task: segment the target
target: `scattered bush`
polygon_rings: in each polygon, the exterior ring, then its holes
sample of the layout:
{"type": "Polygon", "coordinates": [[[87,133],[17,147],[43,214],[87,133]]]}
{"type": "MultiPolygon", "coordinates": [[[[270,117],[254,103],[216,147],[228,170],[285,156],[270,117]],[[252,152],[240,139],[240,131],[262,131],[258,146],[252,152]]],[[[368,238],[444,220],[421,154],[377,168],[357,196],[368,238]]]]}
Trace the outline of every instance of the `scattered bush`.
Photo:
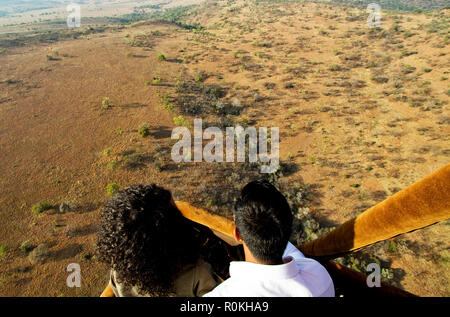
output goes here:
{"type": "Polygon", "coordinates": [[[343,68],[339,65],[336,64],[332,65],[329,67],[330,72],[331,71],[341,71],[342,69],[343,68]]]}
{"type": "Polygon", "coordinates": [[[161,55],[157,55],[159,56],[157,57],[158,61],[165,61],[166,59],[166,58],[163,54],[159,54],[161,55]]]}
{"type": "Polygon", "coordinates": [[[58,59],[50,55],[46,55],[46,59],[49,61],[54,61],[58,60],[58,59]]]}
{"type": "Polygon", "coordinates": [[[274,89],[276,85],[275,83],[267,82],[266,82],[263,84],[266,89],[274,89]]]}
{"type": "Polygon", "coordinates": [[[414,33],[408,30],[406,30],[403,34],[405,38],[408,38],[413,36],[417,34],[415,33],[414,33]]]}
{"type": "Polygon", "coordinates": [[[376,62],[374,61],[369,61],[366,66],[368,68],[373,68],[378,66],[376,62]]]}
{"type": "Polygon", "coordinates": [[[120,164],[120,162],[116,160],[111,160],[113,161],[109,162],[107,166],[108,166],[108,170],[109,169],[112,171],[116,169],[120,164]]]}
{"type": "Polygon", "coordinates": [[[390,80],[388,78],[380,76],[372,76],[371,79],[376,82],[379,83],[386,83],[390,80]]]}
{"type": "Polygon", "coordinates": [[[145,123],[145,124],[140,125],[138,129],[138,133],[143,137],[148,137],[146,136],[150,135],[150,129],[149,125],[145,123]]]}
{"type": "Polygon", "coordinates": [[[153,85],[159,85],[161,82],[162,81],[160,77],[154,77],[153,80],[153,85]]]}
{"type": "Polygon", "coordinates": [[[173,118],[173,121],[175,125],[180,126],[190,127],[190,123],[184,116],[180,115],[173,118]]]}
{"type": "Polygon", "coordinates": [[[404,74],[408,74],[414,72],[416,69],[416,67],[409,65],[403,65],[402,71],[404,74]]]}
{"type": "Polygon", "coordinates": [[[34,249],[34,247],[30,244],[29,240],[24,240],[26,241],[23,241],[19,248],[22,252],[27,253],[34,249]]]}
{"type": "Polygon", "coordinates": [[[108,147],[104,149],[103,152],[104,155],[109,155],[111,153],[112,149],[111,147],[108,147]]]}
{"type": "Polygon", "coordinates": [[[261,43],[257,41],[256,41],[251,45],[258,47],[263,47],[270,48],[271,46],[271,44],[269,43],[261,43]]]}
{"type": "Polygon", "coordinates": [[[207,76],[205,72],[197,72],[194,78],[195,83],[196,82],[203,82],[206,78],[207,76]]]}
{"type": "Polygon", "coordinates": [[[422,95],[429,95],[431,93],[432,89],[429,87],[423,87],[425,88],[421,88],[417,89],[416,93],[422,95]]]}
{"type": "Polygon", "coordinates": [[[0,257],[2,257],[6,252],[9,248],[7,245],[1,245],[0,248],[0,257]]]}
{"type": "Polygon", "coordinates": [[[108,109],[112,107],[112,105],[111,101],[109,97],[104,97],[102,101],[102,105],[103,109],[108,109]]]}
{"type": "Polygon", "coordinates": [[[388,253],[396,253],[397,251],[396,243],[395,242],[391,240],[389,243],[387,250],[388,253]]]}
{"type": "Polygon", "coordinates": [[[168,103],[166,106],[166,109],[171,112],[174,110],[174,105],[172,103],[168,103]]]}
{"type": "Polygon", "coordinates": [[[416,51],[409,51],[406,49],[405,49],[401,51],[401,57],[406,57],[411,55],[418,54],[418,52],[416,51]]]}
{"type": "Polygon", "coordinates": [[[32,206],[32,212],[36,215],[38,215],[42,213],[47,210],[51,209],[52,207],[51,205],[45,202],[40,202],[32,206]]]}
{"type": "Polygon", "coordinates": [[[163,95],[161,98],[161,102],[164,107],[165,108],[170,111],[173,111],[174,109],[174,104],[170,102],[170,96],[166,95],[163,95]]]}
{"type": "Polygon", "coordinates": [[[106,190],[108,195],[111,196],[118,192],[120,190],[120,186],[118,184],[114,183],[111,183],[106,186],[106,190]]]}

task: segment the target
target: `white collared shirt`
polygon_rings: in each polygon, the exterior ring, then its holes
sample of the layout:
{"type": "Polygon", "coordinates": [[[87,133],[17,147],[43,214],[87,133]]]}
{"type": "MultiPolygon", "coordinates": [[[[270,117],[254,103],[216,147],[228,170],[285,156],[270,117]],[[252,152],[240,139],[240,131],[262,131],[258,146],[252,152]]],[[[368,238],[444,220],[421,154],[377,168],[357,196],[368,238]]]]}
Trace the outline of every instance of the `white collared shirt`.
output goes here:
{"type": "Polygon", "coordinates": [[[234,261],[230,263],[230,278],[223,282],[210,292],[204,295],[206,297],[312,297],[334,297],[335,294],[332,279],[324,267],[318,262],[305,256],[289,242],[283,255],[283,260],[284,264],[276,265],[266,265],[240,261],[234,261]]]}

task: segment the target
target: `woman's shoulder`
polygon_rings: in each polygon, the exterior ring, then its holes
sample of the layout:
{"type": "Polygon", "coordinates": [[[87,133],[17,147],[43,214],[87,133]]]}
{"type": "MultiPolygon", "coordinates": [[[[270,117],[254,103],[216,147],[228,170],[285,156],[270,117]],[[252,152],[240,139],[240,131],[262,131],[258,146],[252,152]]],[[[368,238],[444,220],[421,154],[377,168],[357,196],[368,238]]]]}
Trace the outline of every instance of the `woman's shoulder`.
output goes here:
{"type": "Polygon", "coordinates": [[[175,290],[177,296],[186,297],[199,297],[205,294],[217,286],[219,282],[216,278],[213,272],[211,264],[200,257],[195,263],[186,265],[180,273],[176,278],[174,282],[175,290]]]}

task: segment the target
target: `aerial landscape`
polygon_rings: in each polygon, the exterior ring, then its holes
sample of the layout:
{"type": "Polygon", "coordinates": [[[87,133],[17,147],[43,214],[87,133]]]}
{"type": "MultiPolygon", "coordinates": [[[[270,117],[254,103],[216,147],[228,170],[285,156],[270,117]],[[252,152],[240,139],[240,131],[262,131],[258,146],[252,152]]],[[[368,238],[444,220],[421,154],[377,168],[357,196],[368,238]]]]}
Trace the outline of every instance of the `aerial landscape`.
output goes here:
{"type": "MultiPolygon", "coordinates": [[[[289,240],[298,244],[313,240],[450,163],[450,8],[448,1],[402,0],[357,1],[347,0],[188,0],[136,1],[118,0],[77,1],[81,8],[80,25],[69,26],[69,1],[7,1],[0,2],[0,292],[0,296],[99,296],[107,283],[109,268],[97,260],[95,251],[98,217],[105,200],[119,190],[131,185],[155,183],[170,190],[176,200],[185,201],[232,220],[233,200],[248,181],[266,177],[284,193],[294,213],[296,229],[289,240]],[[262,175],[260,162],[206,162],[185,157],[186,161],[176,162],[171,152],[177,140],[172,137],[174,128],[185,127],[192,132],[198,119],[202,119],[202,127],[277,127],[279,131],[279,169],[262,175]],[[69,263],[80,263],[83,287],[70,288],[66,284],[69,263]],[[378,20],[367,8],[373,1],[380,8],[378,20]]],[[[419,296],[450,297],[450,223],[448,219],[422,229],[376,243],[365,249],[336,259],[338,263],[365,274],[367,263],[380,263],[383,282],[419,296]]]]}

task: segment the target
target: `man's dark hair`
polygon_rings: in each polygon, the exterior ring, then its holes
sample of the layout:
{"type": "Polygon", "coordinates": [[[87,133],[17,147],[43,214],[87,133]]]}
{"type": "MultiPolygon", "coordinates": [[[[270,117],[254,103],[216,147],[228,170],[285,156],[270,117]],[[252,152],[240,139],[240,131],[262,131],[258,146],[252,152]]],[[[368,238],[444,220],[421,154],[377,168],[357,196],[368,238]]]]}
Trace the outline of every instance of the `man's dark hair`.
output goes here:
{"type": "Polygon", "coordinates": [[[194,240],[193,228],[189,221],[185,219],[173,203],[172,197],[170,192],[153,184],[151,185],[137,185],[126,188],[109,199],[105,204],[100,216],[100,227],[98,237],[97,249],[99,256],[99,260],[106,263],[117,272],[118,281],[126,285],[138,287],[140,293],[146,293],[152,296],[166,296],[174,294],[173,285],[174,278],[186,264],[195,263],[199,256],[199,244],[194,240]]]}
{"type": "Polygon", "coordinates": [[[272,184],[267,181],[254,181],[249,183],[242,189],[240,198],[237,200],[234,213],[236,225],[242,238],[255,258],[265,263],[274,263],[279,262],[285,249],[292,230],[292,213],[288,204],[285,198],[272,184]]]}

